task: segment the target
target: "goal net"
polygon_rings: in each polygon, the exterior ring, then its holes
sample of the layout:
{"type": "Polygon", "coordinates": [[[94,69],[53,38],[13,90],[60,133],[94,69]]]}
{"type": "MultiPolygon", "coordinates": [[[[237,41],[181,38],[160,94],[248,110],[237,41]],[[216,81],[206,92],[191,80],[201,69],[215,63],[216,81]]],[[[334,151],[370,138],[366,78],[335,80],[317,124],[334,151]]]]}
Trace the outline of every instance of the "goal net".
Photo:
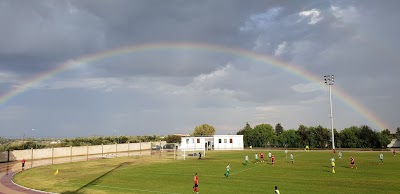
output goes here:
{"type": "Polygon", "coordinates": [[[165,143],[167,144],[159,145],[152,146],[152,151],[151,155],[154,157],[159,158],[166,158],[175,159],[176,157],[177,144],[173,143],[165,143]]]}
{"type": "Polygon", "coordinates": [[[178,149],[176,153],[176,159],[179,160],[185,160],[189,158],[196,158],[200,159],[206,156],[206,152],[205,148],[195,148],[197,149],[189,148],[181,148],[183,149],[178,149]]]}

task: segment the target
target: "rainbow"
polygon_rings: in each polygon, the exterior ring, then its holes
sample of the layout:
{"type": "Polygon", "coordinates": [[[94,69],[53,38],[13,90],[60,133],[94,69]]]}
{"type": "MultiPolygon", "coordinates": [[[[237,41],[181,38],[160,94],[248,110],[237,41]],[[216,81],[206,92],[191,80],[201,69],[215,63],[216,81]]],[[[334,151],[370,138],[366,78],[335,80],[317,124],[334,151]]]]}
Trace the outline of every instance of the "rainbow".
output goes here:
{"type": "MultiPolygon", "coordinates": [[[[131,53],[168,49],[177,49],[196,50],[220,53],[232,55],[271,65],[283,70],[289,73],[302,78],[308,81],[323,84],[321,75],[315,75],[305,70],[273,57],[238,48],[230,48],[211,44],[187,42],[163,42],[159,43],[143,44],[125,47],[117,48],[84,56],[58,65],[50,70],[37,75],[11,90],[5,93],[0,96],[0,105],[4,105],[7,101],[20,94],[37,84],[43,81],[51,78],[67,70],[82,64],[98,61],[107,58],[115,56],[119,56],[131,53]]],[[[355,99],[348,95],[341,89],[335,85],[335,92],[332,93],[335,96],[353,109],[364,117],[380,130],[389,129],[388,125],[387,125],[355,99]]]]}

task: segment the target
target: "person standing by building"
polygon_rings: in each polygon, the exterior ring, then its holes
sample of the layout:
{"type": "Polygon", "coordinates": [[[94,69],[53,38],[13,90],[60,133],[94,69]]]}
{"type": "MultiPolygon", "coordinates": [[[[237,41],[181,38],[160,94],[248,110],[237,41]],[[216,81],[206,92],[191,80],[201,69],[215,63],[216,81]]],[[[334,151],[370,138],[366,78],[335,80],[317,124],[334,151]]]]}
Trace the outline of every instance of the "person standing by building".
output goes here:
{"type": "Polygon", "coordinates": [[[199,181],[197,173],[196,173],[194,177],[194,181],[193,192],[199,193],[198,192],[198,185],[199,181]]]}
{"type": "Polygon", "coordinates": [[[24,170],[25,162],[26,162],[25,159],[22,159],[21,164],[22,162],[22,170],[24,170]]]}

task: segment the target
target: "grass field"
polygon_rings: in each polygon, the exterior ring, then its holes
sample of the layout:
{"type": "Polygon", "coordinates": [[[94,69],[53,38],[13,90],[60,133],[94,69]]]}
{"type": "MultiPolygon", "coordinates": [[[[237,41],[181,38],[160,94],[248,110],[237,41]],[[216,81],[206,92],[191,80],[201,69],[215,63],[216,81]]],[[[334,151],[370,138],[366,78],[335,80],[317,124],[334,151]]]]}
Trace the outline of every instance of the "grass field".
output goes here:
{"type": "MultiPolygon", "coordinates": [[[[201,159],[173,160],[165,158],[154,158],[148,157],[138,158],[130,157],[111,159],[104,159],[85,162],[69,163],[38,167],[17,174],[14,178],[15,182],[24,186],[41,190],[62,193],[192,193],[193,177],[197,171],[199,178],[199,193],[273,193],[275,184],[279,187],[281,194],[298,193],[400,193],[400,156],[395,157],[389,152],[384,152],[384,164],[379,164],[378,152],[343,152],[343,160],[336,158],[336,174],[331,173],[330,158],[334,155],[329,151],[311,151],[307,153],[302,151],[293,152],[294,156],[294,164],[290,163],[283,150],[272,150],[277,162],[273,166],[268,162],[255,164],[243,165],[244,157],[248,153],[250,161],[254,159],[254,154],[261,150],[245,150],[243,151],[209,151],[206,158],[201,159]],[[350,169],[349,164],[349,158],[351,154],[355,159],[358,169],[350,169]],[[225,168],[228,162],[231,163],[231,174],[229,178],[224,178],[225,168]],[[56,176],[53,174],[58,168],[59,172],[56,176]]],[[[269,150],[263,150],[266,156],[269,150]]]]}

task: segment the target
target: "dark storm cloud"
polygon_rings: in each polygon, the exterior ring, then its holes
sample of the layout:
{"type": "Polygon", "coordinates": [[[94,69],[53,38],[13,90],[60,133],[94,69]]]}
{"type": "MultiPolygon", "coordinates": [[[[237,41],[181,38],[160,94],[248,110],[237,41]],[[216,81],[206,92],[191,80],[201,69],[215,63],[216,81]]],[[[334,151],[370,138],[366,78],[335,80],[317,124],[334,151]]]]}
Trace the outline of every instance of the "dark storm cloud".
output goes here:
{"type": "MultiPolygon", "coordinates": [[[[136,1],[131,0],[119,1],[98,0],[94,1],[16,1],[0,1],[0,95],[29,79],[58,65],[81,57],[122,47],[161,42],[195,42],[208,43],[230,48],[239,48],[278,58],[284,62],[321,76],[321,83],[324,74],[335,74],[337,78],[335,85],[377,114],[392,126],[396,126],[398,109],[395,105],[399,96],[398,75],[400,71],[398,52],[398,1],[213,1],[170,1],[156,0],[136,1]]],[[[3,129],[38,127],[50,134],[57,134],[68,135],[67,129],[73,129],[70,133],[87,135],[94,134],[109,134],[116,128],[124,129],[131,134],[164,134],[173,131],[191,130],[200,121],[215,124],[219,129],[240,128],[249,120],[252,125],[264,122],[283,122],[289,129],[300,124],[318,124],[327,121],[326,110],[327,88],[322,88],[276,66],[233,54],[184,49],[162,49],[155,51],[139,52],[113,56],[75,66],[52,78],[35,85],[29,95],[22,94],[9,102],[0,112],[3,129]]],[[[340,113],[341,118],[360,118],[359,113],[350,110],[334,98],[335,110],[340,113]]],[[[356,123],[363,123],[358,119],[352,123],[348,119],[338,123],[338,128],[356,123]]]]}

